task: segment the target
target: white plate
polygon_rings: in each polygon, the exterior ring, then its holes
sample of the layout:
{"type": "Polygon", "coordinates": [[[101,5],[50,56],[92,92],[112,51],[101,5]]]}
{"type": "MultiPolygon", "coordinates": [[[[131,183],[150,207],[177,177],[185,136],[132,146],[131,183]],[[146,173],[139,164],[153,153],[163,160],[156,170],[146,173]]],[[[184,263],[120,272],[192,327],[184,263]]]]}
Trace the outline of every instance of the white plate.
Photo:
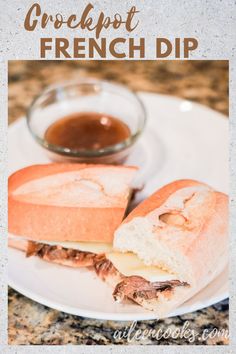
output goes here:
{"type": "MultiPolygon", "coordinates": [[[[145,187],[138,197],[139,201],[149,195],[159,187],[175,179],[186,178],[193,178],[207,183],[220,191],[228,193],[228,121],[224,116],[204,106],[168,96],[146,93],[139,93],[146,107],[148,115],[148,121],[146,129],[135,150],[126,163],[140,166],[139,180],[145,182],[145,187]]],[[[9,249],[9,285],[21,293],[38,302],[61,311],[82,316],[110,320],[141,320],[154,319],[156,315],[133,304],[118,304],[113,301],[111,288],[97,278],[94,273],[84,269],[73,269],[50,264],[34,257],[26,258],[20,251],[9,249]]],[[[9,172],[11,173],[20,168],[32,164],[49,162],[44,152],[32,139],[27,129],[25,119],[20,119],[9,127],[9,172]]],[[[228,297],[228,272],[226,268],[220,276],[194,297],[174,311],[170,316],[175,316],[201,309],[224,299],[228,297]]]]}

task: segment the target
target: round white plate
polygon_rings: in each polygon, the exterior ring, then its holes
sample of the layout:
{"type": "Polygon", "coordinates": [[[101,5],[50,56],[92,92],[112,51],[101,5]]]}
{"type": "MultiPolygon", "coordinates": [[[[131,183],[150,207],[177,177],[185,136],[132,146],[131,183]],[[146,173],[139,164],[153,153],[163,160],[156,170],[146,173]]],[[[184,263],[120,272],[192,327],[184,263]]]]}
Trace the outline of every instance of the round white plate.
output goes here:
{"type": "MultiPolygon", "coordinates": [[[[137,202],[145,198],[161,186],[176,179],[185,178],[191,178],[205,182],[220,191],[228,193],[229,178],[228,173],[228,120],[222,115],[204,106],[169,96],[146,93],[139,93],[148,113],[148,122],[144,133],[126,164],[139,165],[140,169],[138,178],[142,184],[145,180],[145,188],[138,194],[137,202]]],[[[27,258],[20,251],[9,249],[9,285],[26,296],[49,307],[72,314],[100,319],[115,320],[144,320],[157,318],[153,313],[131,303],[118,304],[113,301],[111,288],[96,277],[94,273],[85,269],[72,269],[45,262],[35,257],[27,258]]],[[[45,153],[33,140],[27,129],[25,119],[20,119],[9,127],[9,172],[11,173],[27,165],[50,162],[45,153]]],[[[228,271],[226,268],[221,275],[200,292],[168,316],[174,316],[198,310],[213,304],[228,297],[228,271]]]]}

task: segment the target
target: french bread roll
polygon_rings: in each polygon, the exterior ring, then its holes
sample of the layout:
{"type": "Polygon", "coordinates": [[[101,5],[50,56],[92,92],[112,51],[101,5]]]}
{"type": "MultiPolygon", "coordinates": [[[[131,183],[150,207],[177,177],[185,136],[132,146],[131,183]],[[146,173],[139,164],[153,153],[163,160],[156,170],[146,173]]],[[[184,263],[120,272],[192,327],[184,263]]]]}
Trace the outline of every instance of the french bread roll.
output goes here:
{"type": "Polygon", "coordinates": [[[135,167],[103,165],[69,164],[53,163],[55,164],[37,165],[24,168],[11,175],[9,179],[8,222],[9,232],[12,237],[18,237],[27,239],[40,242],[44,241],[55,242],[81,242],[112,243],[115,229],[119,226],[124,216],[131,193],[131,182],[136,171],[135,167]]]}
{"type": "MultiPolygon", "coordinates": [[[[207,185],[193,180],[178,180],[163,187],[148,198],[132,211],[115,232],[113,247],[117,252],[132,252],[147,266],[156,267],[166,272],[180,282],[178,286],[169,287],[156,292],[156,297],[148,298],[142,290],[143,285],[137,283],[138,279],[133,279],[131,299],[150,310],[156,311],[158,316],[162,317],[195,294],[216,277],[226,266],[228,262],[228,196],[216,191],[207,185]],[[137,291],[134,290],[137,285],[137,291]]],[[[123,283],[118,284],[114,292],[114,297],[121,301],[126,297],[130,296],[126,294],[129,284],[129,277],[125,277],[123,283]]],[[[145,285],[146,289],[153,284],[149,279],[149,284],[145,285]]],[[[114,265],[119,272],[119,261],[114,265]]],[[[157,288],[158,284],[154,283],[157,288]]]]}

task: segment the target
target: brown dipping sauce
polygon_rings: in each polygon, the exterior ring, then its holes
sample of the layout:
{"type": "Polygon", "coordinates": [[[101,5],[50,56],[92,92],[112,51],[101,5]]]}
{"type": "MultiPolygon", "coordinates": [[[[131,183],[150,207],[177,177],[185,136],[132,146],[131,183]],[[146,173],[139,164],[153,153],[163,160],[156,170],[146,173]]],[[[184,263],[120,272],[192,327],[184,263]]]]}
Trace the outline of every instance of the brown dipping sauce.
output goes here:
{"type": "Polygon", "coordinates": [[[95,150],[107,147],[121,142],[131,136],[131,132],[128,126],[120,120],[114,117],[104,114],[92,112],[80,112],[60,119],[49,126],[45,133],[44,138],[48,143],[62,147],[77,150],[95,150]]]}

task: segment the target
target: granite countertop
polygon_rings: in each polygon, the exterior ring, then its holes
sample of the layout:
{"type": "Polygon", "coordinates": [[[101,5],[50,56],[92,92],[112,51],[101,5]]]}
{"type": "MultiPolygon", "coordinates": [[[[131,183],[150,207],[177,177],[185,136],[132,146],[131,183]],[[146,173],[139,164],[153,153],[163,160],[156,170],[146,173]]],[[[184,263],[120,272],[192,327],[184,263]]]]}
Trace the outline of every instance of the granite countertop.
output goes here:
{"type": "MultiPolygon", "coordinates": [[[[117,61],[9,61],[9,123],[24,115],[28,106],[36,95],[44,88],[50,84],[67,79],[74,79],[87,76],[117,81],[127,85],[132,89],[174,95],[202,103],[224,114],[228,115],[228,61],[145,61],[141,62],[131,61],[122,62],[117,61]]],[[[27,298],[10,288],[9,293],[9,344],[52,344],[56,345],[65,344],[228,344],[227,336],[219,334],[214,338],[205,339],[201,337],[196,337],[193,342],[185,338],[150,339],[150,337],[142,341],[134,340],[130,343],[125,339],[118,339],[113,337],[116,330],[123,330],[132,323],[127,322],[103,321],[78,317],[60,312],[41,305],[27,298]]],[[[228,330],[228,299],[217,304],[196,312],[158,321],[139,321],[134,330],[166,330],[171,329],[172,333],[186,326],[195,333],[201,333],[206,329],[210,331],[216,328],[220,330],[228,330]]]]}

